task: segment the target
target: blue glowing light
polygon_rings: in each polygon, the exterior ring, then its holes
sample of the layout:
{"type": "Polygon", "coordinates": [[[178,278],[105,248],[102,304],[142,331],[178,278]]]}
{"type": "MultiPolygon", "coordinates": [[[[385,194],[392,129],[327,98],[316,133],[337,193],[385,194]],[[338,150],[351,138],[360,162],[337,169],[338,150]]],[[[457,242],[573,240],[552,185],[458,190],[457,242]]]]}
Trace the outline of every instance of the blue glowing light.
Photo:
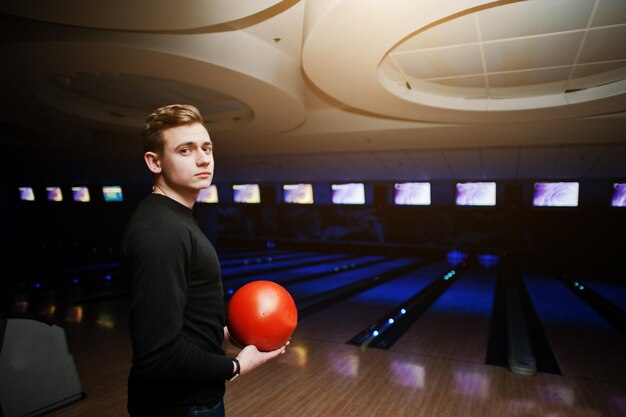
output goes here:
{"type": "Polygon", "coordinates": [[[111,275],[106,275],[105,278],[105,280],[111,280],[111,275]]]}
{"type": "Polygon", "coordinates": [[[373,337],[377,337],[379,334],[380,333],[376,330],[375,329],[372,333],[372,334],[373,337]]]}
{"type": "Polygon", "coordinates": [[[578,282],[574,282],[574,286],[577,287],[579,286],[579,283],[578,282]]]}
{"type": "Polygon", "coordinates": [[[467,254],[459,251],[454,250],[447,253],[447,260],[450,265],[455,266],[461,263],[467,258],[467,254]]]}
{"type": "Polygon", "coordinates": [[[404,309],[401,309],[400,313],[402,314],[406,314],[406,309],[402,308],[404,309]]]}
{"type": "Polygon", "coordinates": [[[233,289],[229,289],[227,292],[232,295],[234,292],[234,290],[233,289]]]}
{"type": "Polygon", "coordinates": [[[389,318],[388,321],[389,324],[393,324],[394,323],[394,319],[393,318],[389,318]]]}
{"type": "Polygon", "coordinates": [[[75,278],[71,281],[76,284],[80,282],[79,281],[77,278],[75,278]]]}
{"type": "Polygon", "coordinates": [[[482,266],[486,268],[490,268],[496,265],[498,265],[499,261],[499,256],[491,254],[482,254],[478,256],[478,261],[482,266]]]}
{"type": "Polygon", "coordinates": [[[33,286],[36,288],[40,288],[41,284],[39,283],[35,283],[33,286]]]}
{"type": "Polygon", "coordinates": [[[582,285],[581,284],[578,288],[581,290],[584,290],[585,287],[582,285]]]}

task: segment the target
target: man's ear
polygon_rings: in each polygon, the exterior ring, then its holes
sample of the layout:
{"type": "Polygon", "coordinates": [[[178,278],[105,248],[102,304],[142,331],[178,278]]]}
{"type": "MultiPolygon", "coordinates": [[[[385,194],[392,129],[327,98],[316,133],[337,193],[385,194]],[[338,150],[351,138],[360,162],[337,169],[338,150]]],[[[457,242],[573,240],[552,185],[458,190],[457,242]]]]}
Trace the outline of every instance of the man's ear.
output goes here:
{"type": "Polygon", "coordinates": [[[158,154],[154,152],[146,152],[144,155],[144,159],[150,171],[155,174],[160,174],[162,170],[161,165],[160,159],[158,154]]]}

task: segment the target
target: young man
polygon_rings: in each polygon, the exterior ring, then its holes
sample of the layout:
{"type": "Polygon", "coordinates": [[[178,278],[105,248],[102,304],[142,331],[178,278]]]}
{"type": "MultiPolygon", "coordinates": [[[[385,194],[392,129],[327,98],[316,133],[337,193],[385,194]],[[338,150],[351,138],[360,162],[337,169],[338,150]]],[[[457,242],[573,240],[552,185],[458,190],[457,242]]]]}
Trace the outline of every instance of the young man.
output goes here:
{"type": "Polygon", "coordinates": [[[128,383],[128,410],[131,417],[158,416],[172,417],[197,415],[224,416],[223,396],[225,389],[225,381],[246,373],[284,352],[285,347],[269,352],[260,352],[253,346],[247,346],[233,359],[226,357],[221,344],[229,339],[224,317],[223,290],[218,259],[213,247],[198,226],[192,214],[192,208],[200,190],[210,187],[214,169],[213,144],[197,109],[189,105],[170,105],[156,110],[148,118],[142,130],[145,163],[154,176],[153,192],[140,203],[126,226],[121,245],[123,271],[131,283],[130,326],[133,352],[132,365],[128,383]]]}

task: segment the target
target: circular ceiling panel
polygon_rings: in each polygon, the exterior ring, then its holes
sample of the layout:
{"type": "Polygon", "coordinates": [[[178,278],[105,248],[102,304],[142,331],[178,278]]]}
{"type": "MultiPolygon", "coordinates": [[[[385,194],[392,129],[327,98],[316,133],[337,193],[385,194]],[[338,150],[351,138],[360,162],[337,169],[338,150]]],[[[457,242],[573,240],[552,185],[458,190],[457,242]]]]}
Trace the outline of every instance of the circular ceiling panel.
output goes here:
{"type": "Polygon", "coordinates": [[[69,115],[95,122],[102,127],[137,130],[150,112],[163,105],[183,102],[196,105],[202,112],[210,131],[220,131],[221,137],[255,136],[271,134],[289,130],[302,123],[304,116],[304,106],[295,86],[289,83],[289,75],[266,69],[262,59],[257,59],[256,74],[249,74],[234,70],[235,62],[224,63],[208,62],[196,58],[124,45],[72,42],[38,42],[25,44],[1,46],[0,52],[7,59],[4,68],[6,76],[0,83],[9,84],[15,79],[27,79],[28,83],[19,87],[20,97],[28,97],[27,92],[48,105],[69,115]],[[266,106],[268,100],[276,105],[266,106]],[[280,79],[275,81],[272,76],[280,79]]]}
{"type": "Polygon", "coordinates": [[[385,83],[401,85],[412,92],[402,94],[405,99],[419,102],[423,99],[419,92],[449,98],[449,108],[457,108],[457,98],[472,100],[477,109],[489,108],[487,100],[509,100],[509,104],[500,101],[500,109],[520,110],[525,106],[534,107],[532,97],[556,95],[613,84],[613,88],[597,89],[596,99],[608,94],[623,92],[623,85],[617,82],[626,79],[626,50],[619,40],[626,37],[625,22],[599,26],[595,21],[597,10],[592,2],[555,1],[551,2],[529,1],[502,5],[469,13],[444,21],[405,39],[388,52],[379,67],[380,78],[386,78],[385,83]],[[602,38],[602,44],[611,44],[616,47],[598,51],[598,38],[602,38]]]}
{"type": "Polygon", "coordinates": [[[164,105],[176,103],[191,103],[199,109],[210,131],[223,130],[249,123],[253,118],[253,110],[247,105],[238,99],[211,89],[172,80],[133,74],[107,73],[82,73],[52,74],[48,79],[48,88],[44,88],[45,94],[95,109],[115,117],[124,118],[128,115],[137,113],[146,115],[155,109],[164,105]]]}
{"type": "Polygon", "coordinates": [[[421,2],[396,1],[393,7],[375,4],[365,8],[357,0],[345,0],[317,13],[317,21],[311,23],[303,51],[304,68],[311,80],[329,95],[357,109],[388,116],[412,120],[448,122],[493,122],[495,112],[499,121],[535,120],[598,115],[621,110],[626,97],[626,51],[623,40],[626,35],[626,17],[616,2],[586,2],[566,0],[542,1],[496,1],[439,2],[434,0],[421,2]],[[346,31],[344,22],[349,17],[353,27],[368,28],[361,31],[346,31]],[[336,69],[331,75],[327,70],[329,62],[336,69]]]}

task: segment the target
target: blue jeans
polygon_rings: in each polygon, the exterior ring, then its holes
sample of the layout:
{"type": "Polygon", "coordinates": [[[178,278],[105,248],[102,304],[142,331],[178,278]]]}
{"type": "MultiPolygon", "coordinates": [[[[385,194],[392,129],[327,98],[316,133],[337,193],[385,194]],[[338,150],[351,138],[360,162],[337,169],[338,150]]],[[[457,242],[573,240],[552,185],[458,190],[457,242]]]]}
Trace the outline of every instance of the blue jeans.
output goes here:
{"type": "MultiPolygon", "coordinates": [[[[211,407],[199,405],[190,406],[186,411],[185,417],[225,417],[225,412],[224,403],[222,399],[217,405],[211,407]]],[[[163,414],[164,410],[160,410],[160,412],[153,410],[152,412],[141,407],[134,406],[129,404],[128,409],[129,415],[132,417],[151,417],[156,414],[161,415],[163,414]]]]}
{"type": "Polygon", "coordinates": [[[225,411],[224,404],[223,400],[216,405],[212,408],[205,406],[192,406],[188,409],[186,417],[193,417],[197,416],[208,417],[225,417],[225,411]]]}

